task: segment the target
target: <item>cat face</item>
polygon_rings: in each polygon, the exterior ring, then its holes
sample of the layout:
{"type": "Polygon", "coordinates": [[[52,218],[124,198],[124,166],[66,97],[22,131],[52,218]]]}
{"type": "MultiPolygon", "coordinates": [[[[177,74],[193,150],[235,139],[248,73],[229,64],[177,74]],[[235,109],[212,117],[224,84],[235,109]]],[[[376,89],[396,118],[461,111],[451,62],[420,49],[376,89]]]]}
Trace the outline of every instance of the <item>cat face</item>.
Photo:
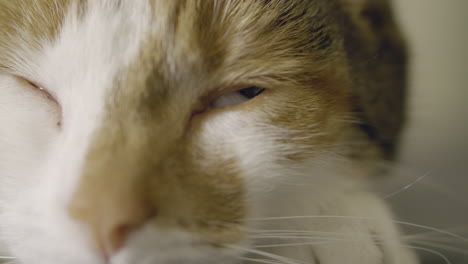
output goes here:
{"type": "Polygon", "coordinates": [[[186,263],[237,263],[253,243],[250,230],[257,227],[252,218],[297,213],[313,200],[328,201],[332,194],[360,183],[355,174],[367,174],[373,160],[384,154],[395,141],[401,121],[399,103],[390,104],[398,95],[389,100],[385,93],[376,92],[384,103],[367,103],[368,90],[379,78],[378,74],[369,74],[370,65],[350,62],[379,48],[382,43],[371,38],[363,49],[352,46],[367,40],[373,28],[347,25],[353,11],[340,2],[286,1],[56,1],[48,0],[15,2],[0,0],[0,25],[6,29],[0,36],[0,108],[5,109],[0,116],[0,166],[1,236],[8,249],[23,263],[63,264],[186,263]],[[374,113],[387,111],[396,108],[387,124],[374,117],[374,113]],[[285,183],[299,180],[309,186],[300,190],[284,188],[285,183]],[[352,42],[348,34],[353,30],[363,36],[352,42]],[[353,123],[357,121],[367,122],[360,127],[353,123]]]}

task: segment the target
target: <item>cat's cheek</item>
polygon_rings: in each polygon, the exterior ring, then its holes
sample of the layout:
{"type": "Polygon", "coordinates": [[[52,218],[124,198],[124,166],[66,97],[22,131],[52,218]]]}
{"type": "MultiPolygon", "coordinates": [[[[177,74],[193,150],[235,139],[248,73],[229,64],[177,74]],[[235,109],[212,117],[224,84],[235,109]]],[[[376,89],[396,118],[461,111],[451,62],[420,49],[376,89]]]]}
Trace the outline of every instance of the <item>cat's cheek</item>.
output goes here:
{"type": "Polygon", "coordinates": [[[283,166],[286,159],[284,155],[296,149],[297,146],[285,143],[283,139],[291,132],[288,129],[282,128],[266,122],[265,113],[260,109],[255,110],[249,109],[249,111],[239,110],[233,110],[221,111],[211,116],[202,122],[198,129],[196,139],[198,152],[203,153],[203,162],[197,163],[207,168],[218,167],[222,164],[225,166],[219,170],[237,175],[243,183],[246,194],[246,204],[252,205],[251,200],[257,200],[256,195],[270,192],[286,173],[283,166]]]}
{"type": "MultiPolygon", "coordinates": [[[[57,251],[69,255],[68,243],[69,239],[65,237],[64,224],[53,215],[59,211],[56,205],[52,206],[50,202],[52,190],[58,187],[51,184],[54,178],[50,174],[50,168],[60,167],[61,163],[56,158],[55,151],[63,138],[61,128],[57,126],[57,118],[58,112],[57,105],[40,92],[11,76],[0,75],[0,110],[0,123],[9,125],[0,125],[0,144],[3,148],[0,152],[0,198],[3,202],[0,206],[0,237],[7,242],[12,253],[20,258],[25,263],[38,263],[37,258],[51,255],[57,251]]],[[[77,247],[71,253],[80,251],[77,247]]]]}
{"type": "Polygon", "coordinates": [[[2,147],[0,154],[0,170],[2,173],[1,181],[5,181],[0,188],[7,188],[0,192],[3,196],[12,187],[8,184],[22,175],[27,175],[37,172],[37,168],[47,156],[52,145],[59,135],[60,131],[57,127],[57,110],[55,105],[29,87],[26,87],[14,77],[4,75],[0,75],[0,118],[0,124],[9,124],[7,125],[0,125],[0,144],[2,147]]]}

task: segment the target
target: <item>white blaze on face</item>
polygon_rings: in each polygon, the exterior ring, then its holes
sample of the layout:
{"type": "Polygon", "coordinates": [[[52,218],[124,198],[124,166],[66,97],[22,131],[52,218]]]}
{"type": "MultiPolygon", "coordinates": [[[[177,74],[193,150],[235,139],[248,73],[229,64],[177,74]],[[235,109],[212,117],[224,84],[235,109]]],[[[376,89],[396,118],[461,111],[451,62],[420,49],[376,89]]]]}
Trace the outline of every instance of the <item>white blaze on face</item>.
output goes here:
{"type": "Polygon", "coordinates": [[[55,96],[60,104],[63,119],[61,131],[57,131],[56,122],[50,115],[52,105],[37,96],[28,95],[27,88],[10,78],[0,75],[0,104],[8,108],[9,114],[0,114],[0,120],[5,126],[0,127],[1,147],[7,147],[0,152],[1,192],[3,202],[0,222],[2,235],[11,246],[12,252],[26,263],[67,263],[71,259],[76,259],[77,263],[93,263],[91,251],[78,242],[86,239],[71,223],[65,214],[65,204],[71,193],[80,171],[80,167],[93,132],[101,123],[102,115],[107,98],[120,71],[137,57],[141,45],[149,35],[151,8],[147,1],[90,1],[83,17],[79,17],[77,7],[72,7],[68,13],[55,41],[51,43],[44,40],[44,50],[33,57],[24,56],[31,61],[23,63],[35,68],[24,69],[23,76],[29,76],[34,73],[35,81],[43,86],[55,96]],[[71,239],[75,247],[70,248],[71,239]]]}
{"type": "MultiPolygon", "coordinates": [[[[79,172],[80,164],[90,141],[91,134],[101,123],[102,115],[111,93],[120,70],[124,69],[137,56],[141,44],[148,36],[150,21],[150,7],[146,1],[139,1],[135,3],[128,1],[121,1],[120,5],[113,1],[92,1],[84,18],[77,17],[77,11],[73,10],[66,18],[65,23],[57,41],[54,45],[45,51],[43,64],[45,80],[57,94],[58,100],[62,103],[63,121],[63,134],[59,148],[59,159],[65,158],[64,164],[71,164],[72,168],[64,168],[58,174],[67,174],[79,172]]],[[[64,180],[66,184],[72,176],[67,177],[61,175],[54,182],[64,180]]],[[[69,190],[65,189],[69,196],[69,190]]]]}

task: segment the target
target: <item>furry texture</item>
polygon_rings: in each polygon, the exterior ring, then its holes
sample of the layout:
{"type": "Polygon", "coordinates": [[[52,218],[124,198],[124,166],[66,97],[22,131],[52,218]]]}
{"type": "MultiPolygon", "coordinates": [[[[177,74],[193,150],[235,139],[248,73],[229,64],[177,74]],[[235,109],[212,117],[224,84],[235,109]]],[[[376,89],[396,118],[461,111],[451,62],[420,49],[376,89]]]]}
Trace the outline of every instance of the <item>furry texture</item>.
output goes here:
{"type": "Polygon", "coordinates": [[[377,160],[392,155],[403,120],[403,96],[405,64],[404,48],[385,1],[239,1],[162,1],[78,1],[50,0],[13,2],[0,0],[0,69],[0,122],[5,125],[0,128],[0,236],[5,247],[23,264],[78,264],[263,263],[353,263],[368,264],[417,263],[402,243],[385,205],[367,189],[368,176],[374,173],[377,160]],[[254,86],[266,89],[254,98],[239,97],[239,90],[254,86]],[[293,235],[297,231],[313,235],[305,239],[293,235]]]}

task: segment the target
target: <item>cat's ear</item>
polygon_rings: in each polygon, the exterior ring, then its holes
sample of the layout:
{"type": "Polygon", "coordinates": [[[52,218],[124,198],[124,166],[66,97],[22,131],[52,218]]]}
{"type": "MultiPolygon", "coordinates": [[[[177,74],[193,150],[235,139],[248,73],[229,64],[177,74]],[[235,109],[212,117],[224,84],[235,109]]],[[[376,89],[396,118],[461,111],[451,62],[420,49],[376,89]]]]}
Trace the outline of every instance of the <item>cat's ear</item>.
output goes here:
{"type": "Polygon", "coordinates": [[[355,109],[361,120],[361,127],[381,148],[387,157],[392,157],[404,121],[406,85],[406,46],[394,17],[390,4],[388,0],[341,0],[344,6],[344,10],[347,14],[345,37],[345,46],[350,62],[354,85],[353,92],[355,99],[355,109]]]}
{"type": "Polygon", "coordinates": [[[393,14],[390,4],[388,0],[341,0],[347,11],[354,23],[360,27],[364,27],[368,30],[375,32],[379,32],[385,28],[392,27],[394,23],[393,14]]]}

